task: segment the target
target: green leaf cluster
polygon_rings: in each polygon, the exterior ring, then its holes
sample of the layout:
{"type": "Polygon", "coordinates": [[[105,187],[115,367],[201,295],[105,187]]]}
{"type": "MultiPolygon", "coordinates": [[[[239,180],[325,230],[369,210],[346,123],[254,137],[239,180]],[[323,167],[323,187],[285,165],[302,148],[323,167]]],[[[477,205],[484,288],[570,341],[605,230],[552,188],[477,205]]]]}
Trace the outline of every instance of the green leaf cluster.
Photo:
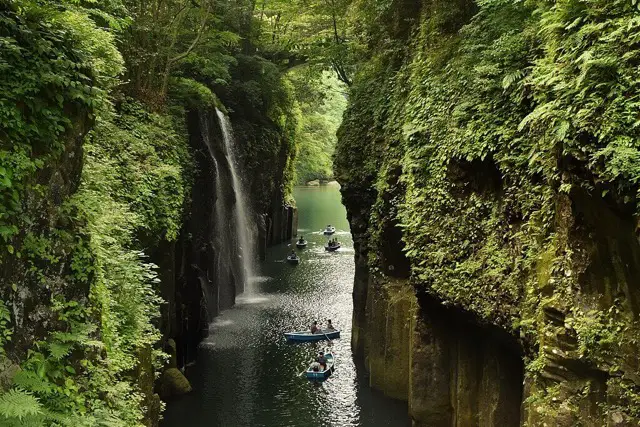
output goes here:
{"type": "Polygon", "coordinates": [[[4,245],[2,251],[14,252],[10,241],[24,225],[19,222],[25,208],[26,193],[33,190],[37,184],[32,178],[49,163],[55,161],[64,149],[64,137],[72,133],[72,117],[80,118],[89,115],[93,109],[106,101],[105,90],[122,69],[122,59],[113,45],[113,35],[100,29],[85,16],[72,10],[60,10],[51,6],[28,3],[21,7],[14,6],[4,10],[0,16],[0,70],[3,75],[0,90],[3,94],[0,107],[0,119],[3,124],[0,134],[0,230],[4,245]]]}

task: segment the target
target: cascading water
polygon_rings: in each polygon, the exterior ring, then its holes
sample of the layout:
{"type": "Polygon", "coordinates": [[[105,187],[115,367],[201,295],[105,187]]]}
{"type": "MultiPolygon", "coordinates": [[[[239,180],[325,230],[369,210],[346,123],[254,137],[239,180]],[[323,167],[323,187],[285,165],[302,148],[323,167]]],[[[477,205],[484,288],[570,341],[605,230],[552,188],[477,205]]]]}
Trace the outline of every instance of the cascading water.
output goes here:
{"type": "Polygon", "coordinates": [[[237,236],[240,249],[239,253],[242,263],[244,290],[245,294],[252,294],[253,292],[251,281],[254,276],[255,248],[255,242],[254,237],[256,233],[255,226],[247,200],[243,182],[240,179],[238,173],[238,165],[235,154],[235,143],[232,126],[228,117],[218,109],[216,107],[216,112],[220,125],[222,131],[226,158],[230,168],[233,189],[235,197],[235,205],[233,211],[237,236]]]}
{"type": "Polygon", "coordinates": [[[253,221],[242,182],[239,176],[239,167],[235,156],[233,135],[231,125],[227,117],[221,111],[217,111],[220,132],[215,125],[213,112],[200,111],[199,118],[202,141],[207,148],[214,177],[214,185],[211,189],[215,203],[211,212],[209,231],[205,245],[201,248],[208,253],[212,262],[205,271],[199,271],[198,278],[201,284],[203,295],[207,302],[209,322],[223,309],[232,306],[235,301],[235,296],[241,293],[252,295],[251,279],[254,275],[255,245],[253,238],[257,232],[257,225],[253,221]]]}
{"type": "MultiPolygon", "coordinates": [[[[215,253],[213,271],[215,286],[209,283],[201,283],[207,302],[207,306],[211,309],[209,321],[213,320],[212,316],[220,312],[220,284],[225,283],[232,283],[234,279],[234,255],[237,251],[233,231],[221,224],[228,224],[229,209],[227,201],[227,190],[224,185],[225,179],[216,151],[211,139],[210,114],[201,111],[199,116],[201,129],[201,136],[208,150],[215,169],[215,180],[214,195],[215,205],[212,214],[212,218],[215,225],[215,230],[210,237],[215,253]]],[[[205,278],[201,277],[201,282],[205,278]]]]}

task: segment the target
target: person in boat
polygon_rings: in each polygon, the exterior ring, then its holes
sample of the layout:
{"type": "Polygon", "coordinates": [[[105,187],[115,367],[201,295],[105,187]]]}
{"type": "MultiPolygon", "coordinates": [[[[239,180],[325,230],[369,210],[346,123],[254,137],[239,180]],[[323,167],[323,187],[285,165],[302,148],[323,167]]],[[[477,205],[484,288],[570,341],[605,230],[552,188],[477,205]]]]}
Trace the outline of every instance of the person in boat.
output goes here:
{"type": "Polygon", "coordinates": [[[311,365],[311,370],[314,372],[319,372],[321,365],[316,361],[314,361],[311,365]]]}
{"type": "Polygon", "coordinates": [[[319,331],[319,329],[317,325],[317,321],[314,321],[310,329],[311,333],[314,334],[318,333],[319,331]]]}
{"type": "Polygon", "coordinates": [[[327,322],[327,330],[334,331],[335,331],[335,329],[333,325],[332,326],[332,322],[331,319],[328,319],[327,322]]]}
{"type": "Polygon", "coordinates": [[[292,250],[290,256],[290,258],[294,258],[293,259],[297,258],[297,256],[295,250],[292,250]]]}
{"type": "Polygon", "coordinates": [[[323,352],[319,352],[319,355],[316,361],[321,366],[322,370],[326,370],[327,364],[327,362],[326,357],[325,357],[323,352]]]}
{"type": "Polygon", "coordinates": [[[300,244],[304,244],[304,237],[302,236],[300,236],[300,238],[298,242],[300,244]]]}

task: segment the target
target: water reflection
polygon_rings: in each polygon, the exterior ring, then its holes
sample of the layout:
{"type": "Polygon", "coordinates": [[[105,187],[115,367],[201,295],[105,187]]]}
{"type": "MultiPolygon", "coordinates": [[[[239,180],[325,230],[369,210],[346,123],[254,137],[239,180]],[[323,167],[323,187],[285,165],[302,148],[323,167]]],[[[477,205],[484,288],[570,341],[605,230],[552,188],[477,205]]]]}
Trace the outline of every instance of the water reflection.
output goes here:
{"type": "Polygon", "coordinates": [[[188,373],[194,387],[193,393],[169,405],[163,426],[263,426],[267,427],[296,426],[304,427],[327,426],[408,426],[406,403],[392,401],[369,389],[362,370],[355,367],[350,346],[352,303],[351,294],[354,270],[352,242],[344,209],[340,202],[340,195],[336,187],[296,188],[295,195],[300,214],[300,231],[310,243],[307,249],[296,250],[302,260],[301,265],[293,266],[283,262],[296,241],[269,250],[268,258],[261,266],[260,277],[253,281],[258,292],[250,297],[239,297],[235,307],[225,312],[212,323],[210,337],[201,346],[197,366],[188,373]],[[324,324],[327,319],[332,319],[333,324],[342,330],[341,339],[312,343],[288,344],[282,334],[286,331],[306,329],[315,319],[324,324]],[[299,374],[305,370],[314,355],[329,345],[337,358],[336,369],[328,381],[315,386],[299,374]],[[325,252],[324,245],[329,237],[323,235],[322,230],[329,223],[339,229],[335,235],[344,246],[340,251],[332,253],[325,252]]]}

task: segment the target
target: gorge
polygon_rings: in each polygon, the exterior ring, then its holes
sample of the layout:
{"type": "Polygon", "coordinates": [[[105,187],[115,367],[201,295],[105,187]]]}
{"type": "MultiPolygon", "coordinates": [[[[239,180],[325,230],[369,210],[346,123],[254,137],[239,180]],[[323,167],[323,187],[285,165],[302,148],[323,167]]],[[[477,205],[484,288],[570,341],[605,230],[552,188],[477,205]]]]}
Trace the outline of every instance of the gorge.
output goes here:
{"type": "Polygon", "coordinates": [[[639,220],[640,5],[634,0],[152,0],[16,0],[0,5],[0,385],[0,426],[143,426],[178,425],[191,416],[193,425],[476,426],[635,426],[640,423],[639,304],[640,251],[639,220]],[[316,389],[295,375],[323,345],[285,346],[281,333],[330,316],[343,330],[342,339],[330,343],[341,361],[334,377],[316,389]],[[297,268],[282,263],[298,230],[310,243],[297,268]],[[324,253],[323,226],[334,223],[344,247],[335,254],[324,253]],[[334,180],[340,186],[294,187],[295,183],[334,180]]]}

